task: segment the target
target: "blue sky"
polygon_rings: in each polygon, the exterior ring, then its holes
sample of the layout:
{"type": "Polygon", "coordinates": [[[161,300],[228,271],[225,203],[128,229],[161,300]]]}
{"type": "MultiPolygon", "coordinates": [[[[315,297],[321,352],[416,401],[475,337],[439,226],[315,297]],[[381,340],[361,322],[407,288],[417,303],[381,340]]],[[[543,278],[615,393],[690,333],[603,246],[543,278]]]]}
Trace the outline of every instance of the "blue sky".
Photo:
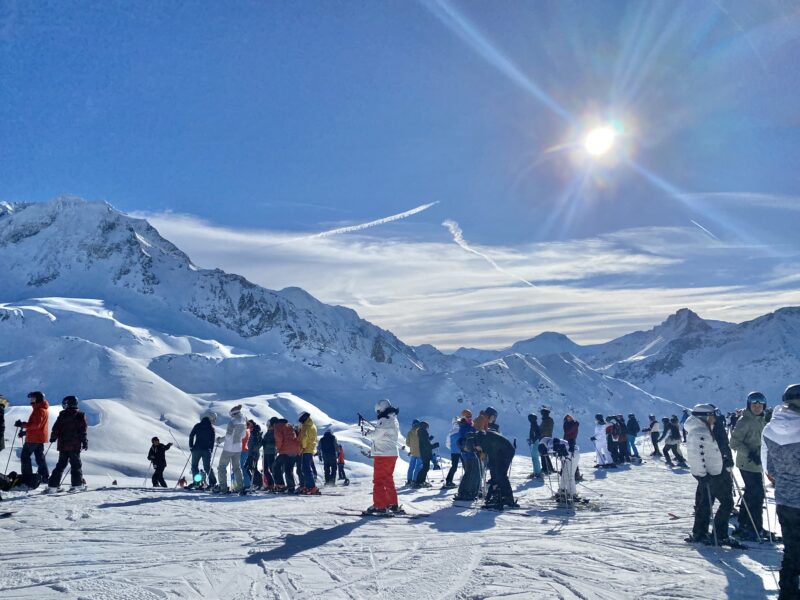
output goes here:
{"type": "Polygon", "coordinates": [[[144,214],[200,264],[240,272],[270,288],[299,284],[325,301],[348,305],[412,342],[500,346],[548,329],[559,329],[581,341],[595,341],[659,321],[674,309],[686,305],[711,318],[741,320],[798,300],[798,222],[800,203],[800,6],[790,1],[584,2],[401,2],[210,3],[6,2],[0,5],[0,199],[42,201],[64,193],[108,201],[122,210],[144,214]],[[608,156],[589,158],[582,144],[589,129],[615,121],[621,132],[608,156]],[[402,219],[321,239],[311,234],[378,220],[433,202],[433,206],[402,219]],[[458,225],[465,243],[457,245],[446,219],[458,225]]]}

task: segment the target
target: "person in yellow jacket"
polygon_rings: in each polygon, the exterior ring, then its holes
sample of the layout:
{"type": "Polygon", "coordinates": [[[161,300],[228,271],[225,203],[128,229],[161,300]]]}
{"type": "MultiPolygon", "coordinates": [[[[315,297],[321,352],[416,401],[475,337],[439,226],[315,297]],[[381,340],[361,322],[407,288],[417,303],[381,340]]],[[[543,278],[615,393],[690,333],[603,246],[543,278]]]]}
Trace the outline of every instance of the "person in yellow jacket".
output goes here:
{"type": "Polygon", "coordinates": [[[315,495],[320,494],[320,490],[316,487],[314,474],[312,469],[313,459],[317,451],[317,428],[308,412],[303,412],[298,419],[301,424],[299,439],[301,447],[302,483],[302,494],[311,495],[315,495]]]}

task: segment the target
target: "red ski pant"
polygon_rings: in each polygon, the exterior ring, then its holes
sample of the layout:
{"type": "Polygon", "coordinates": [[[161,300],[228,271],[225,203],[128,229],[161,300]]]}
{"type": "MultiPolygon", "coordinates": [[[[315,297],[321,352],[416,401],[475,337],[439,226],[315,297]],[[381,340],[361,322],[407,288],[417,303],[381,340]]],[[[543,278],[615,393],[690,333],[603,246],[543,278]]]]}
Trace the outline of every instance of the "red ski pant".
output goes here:
{"type": "Polygon", "coordinates": [[[373,505],[375,508],[384,509],[391,505],[397,505],[398,501],[396,489],[394,484],[393,475],[397,458],[396,456],[376,456],[374,460],[373,487],[373,505]]]}

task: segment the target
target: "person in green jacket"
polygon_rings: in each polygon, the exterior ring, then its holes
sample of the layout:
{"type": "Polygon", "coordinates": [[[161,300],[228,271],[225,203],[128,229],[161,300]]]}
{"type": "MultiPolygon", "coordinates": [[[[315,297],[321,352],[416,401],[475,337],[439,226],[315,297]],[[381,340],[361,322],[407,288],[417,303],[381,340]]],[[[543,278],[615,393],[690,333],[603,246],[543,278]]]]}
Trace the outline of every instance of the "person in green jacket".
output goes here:
{"type": "Polygon", "coordinates": [[[739,511],[739,526],[734,534],[744,539],[757,540],[763,531],[763,513],[764,491],[760,453],[761,449],[762,433],[765,423],[766,398],[761,392],[751,392],[747,398],[747,407],[737,421],[730,440],[730,447],[736,451],[736,466],[740,471],[744,485],[743,503],[747,506],[739,511]]]}

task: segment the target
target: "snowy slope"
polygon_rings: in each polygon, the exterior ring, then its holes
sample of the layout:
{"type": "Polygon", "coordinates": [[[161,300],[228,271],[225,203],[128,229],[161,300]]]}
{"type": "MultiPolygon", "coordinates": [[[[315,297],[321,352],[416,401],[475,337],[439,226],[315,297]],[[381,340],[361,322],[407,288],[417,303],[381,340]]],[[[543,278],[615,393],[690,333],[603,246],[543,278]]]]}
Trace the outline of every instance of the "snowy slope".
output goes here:
{"type": "Polygon", "coordinates": [[[774,571],[781,560],[778,549],[768,546],[735,551],[686,544],[682,540],[690,529],[695,480],[686,472],[668,470],[659,462],[613,472],[591,470],[591,455],[584,455],[581,467],[588,480],[581,493],[593,499],[599,510],[566,511],[553,506],[547,481],[533,483],[525,478],[531,461],[519,455],[510,475],[520,505],[519,514],[501,514],[454,506],[444,490],[401,491],[400,498],[410,512],[430,514],[418,520],[367,520],[344,512],[362,510],[370,501],[370,480],[355,478],[351,487],[337,487],[320,497],[253,496],[249,497],[218,497],[180,491],[92,491],[71,496],[7,495],[0,509],[16,511],[12,518],[0,520],[0,547],[6,550],[0,563],[0,586],[4,598],[46,600],[52,598],[81,598],[86,600],[188,598],[350,599],[355,598],[460,599],[475,598],[631,600],[641,598],[664,600],[752,599],[775,597],[774,571]]]}

